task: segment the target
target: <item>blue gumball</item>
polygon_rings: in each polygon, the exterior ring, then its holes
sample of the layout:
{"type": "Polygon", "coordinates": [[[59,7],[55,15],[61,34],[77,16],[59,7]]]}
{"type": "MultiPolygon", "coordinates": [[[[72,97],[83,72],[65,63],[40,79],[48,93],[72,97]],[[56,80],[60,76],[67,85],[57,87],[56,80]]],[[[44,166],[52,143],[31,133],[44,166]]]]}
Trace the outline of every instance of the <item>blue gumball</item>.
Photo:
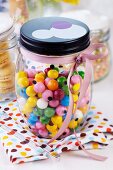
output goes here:
{"type": "Polygon", "coordinates": [[[35,125],[38,120],[38,118],[35,114],[34,116],[34,113],[31,113],[28,119],[28,123],[31,125],[35,125]]]}
{"type": "Polygon", "coordinates": [[[19,95],[24,98],[27,99],[28,97],[28,95],[26,93],[26,88],[21,88],[20,90],[20,94],[19,95]]]}
{"type": "Polygon", "coordinates": [[[61,101],[61,105],[64,106],[69,106],[69,96],[64,96],[64,97],[61,101]]]}

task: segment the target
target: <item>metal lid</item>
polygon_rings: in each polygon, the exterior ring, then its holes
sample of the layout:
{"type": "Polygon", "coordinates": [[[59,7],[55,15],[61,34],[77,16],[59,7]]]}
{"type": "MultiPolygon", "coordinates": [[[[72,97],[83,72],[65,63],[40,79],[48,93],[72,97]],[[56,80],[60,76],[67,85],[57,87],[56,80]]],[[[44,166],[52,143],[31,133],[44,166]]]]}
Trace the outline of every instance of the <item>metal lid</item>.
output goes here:
{"type": "Polygon", "coordinates": [[[79,21],[67,18],[57,17],[46,17],[44,18],[34,19],[29,21],[23,25],[20,31],[20,44],[30,51],[40,54],[45,55],[56,55],[54,56],[61,55],[66,55],[74,53],[79,52],[85,49],[89,46],[90,42],[90,37],[89,33],[90,33],[89,29],[86,24],[83,23],[79,21]]]}

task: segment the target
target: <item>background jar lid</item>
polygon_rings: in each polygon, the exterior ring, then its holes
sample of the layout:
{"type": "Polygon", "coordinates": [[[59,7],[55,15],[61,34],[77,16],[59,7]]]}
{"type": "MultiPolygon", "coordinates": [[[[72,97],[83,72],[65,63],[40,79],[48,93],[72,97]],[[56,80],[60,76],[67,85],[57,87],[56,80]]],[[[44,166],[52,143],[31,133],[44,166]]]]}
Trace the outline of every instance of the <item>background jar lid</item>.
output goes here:
{"type": "Polygon", "coordinates": [[[87,10],[77,10],[75,11],[71,11],[62,13],[61,15],[62,17],[66,17],[74,19],[77,19],[85,23],[86,24],[87,24],[91,31],[98,30],[102,30],[107,29],[107,31],[110,27],[110,22],[108,17],[106,16],[93,13],[91,11],[87,10]]]}
{"type": "Polygon", "coordinates": [[[45,55],[56,55],[54,56],[62,55],[66,55],[74,53],[79,52],[85,49],[89,46],[90,42],[90,37],[89,33],[90,33],[88,26],[80,21],[67,18],[59,17],[46,17],[44,18],[34,19],[29,21],[23,25],[20,31],[20,44],[30,51],[40,54],[45,55]]]}
{"type": "Polygon", "coordinates": [[[3,13],[0,13],[0,40],[3,39],[9,35],[14,31],[13,23],[13,19],[6,13],[7,14],[3,13]]]}

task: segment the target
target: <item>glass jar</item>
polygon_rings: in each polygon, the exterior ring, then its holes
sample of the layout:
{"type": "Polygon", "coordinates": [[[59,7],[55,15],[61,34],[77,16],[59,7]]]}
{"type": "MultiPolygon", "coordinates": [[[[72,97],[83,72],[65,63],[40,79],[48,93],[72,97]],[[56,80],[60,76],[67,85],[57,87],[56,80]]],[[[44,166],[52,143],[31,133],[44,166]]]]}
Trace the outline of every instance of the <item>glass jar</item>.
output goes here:
{"type": "Polygon", "coordinates": [[[44,18],[36,19],[29,21],[22,26],[20,33],[20,50],[22,55],[18,57],[16,71],[16,92],[20,110],[25,117],[30,128],[33,133],[40,137],[47,138],[51,138],[56,135],[59,130],[64,124],[67,119],[68,123],[63,133],[56,137],[63,138],[73,133],[73,129],[77,129],[83,120],[84,116],[88,112],[91,98],[91,86],[89,82],[81,100],[79,100],[82,92],[83,93],[82,85],[84,81],[85,69],[84,63],[82,61],[79,57],[82,52],[89,46],[90,42],[89,30],[87,26],[82,22],[71,19],[56,17],[46,17],[44,18]]]}
{"type": "MultiPolygon", "coordinates": [[[[77,11],[72,11],[60,14],[62,15],[60,16],[72,18],[75,19],[77,19],[87,24],[91,31],[91,42],[94,43],[103,43],[106,49],[107,51],[108,49],[108,54],[105,55],[105,48],[103,51],[103,57],[100,59],[98,59],[93,62],[94,76],[94,80],[95,82],[100,80],[107,76],[110,70],[111,60],[111,54],[109,42],[110,34],[110,23],[109,19],[105,16],[100,16],[102,15],[95,14],[87,10],[75,10],[77,11]]],[[[96,50],[95,53],[98,54],[102,51],[100,50],[96,50]]]]}
{"type": "Polygon", "coordinates": [[[15,64],[16,58],[18,54],[17,45],[17,41],[16,36],[14,32],[13,22],[11,18],[7,15],[3,14],[0,14],[0,24],[1,22],[0,29],[0,102],[7,100],[9,100],[13,98],[15,93],[14,94],[15,86],[15,64]]]}

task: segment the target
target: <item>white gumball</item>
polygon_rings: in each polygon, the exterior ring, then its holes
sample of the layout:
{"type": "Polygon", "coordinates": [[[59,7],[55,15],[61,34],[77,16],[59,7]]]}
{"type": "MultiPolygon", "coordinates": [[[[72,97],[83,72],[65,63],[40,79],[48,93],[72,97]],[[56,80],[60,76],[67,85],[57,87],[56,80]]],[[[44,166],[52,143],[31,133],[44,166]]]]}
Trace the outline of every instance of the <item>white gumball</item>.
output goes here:
{"type": "Polygon", "coordinates": [[[79,119],[77,120],[79,124],[80,123],[81,123],[83,119],[83,113],[79,110],[77,108],[76,112],[75,119],[79,119]]]}
{"type": "Polygon", "coordinates": [[[39,99],[38,99],[37,103],[37,107],[41,109],[43,109],[47,108],[48,104],[49,103],[42,98],[41,98],[39,99]]]}

